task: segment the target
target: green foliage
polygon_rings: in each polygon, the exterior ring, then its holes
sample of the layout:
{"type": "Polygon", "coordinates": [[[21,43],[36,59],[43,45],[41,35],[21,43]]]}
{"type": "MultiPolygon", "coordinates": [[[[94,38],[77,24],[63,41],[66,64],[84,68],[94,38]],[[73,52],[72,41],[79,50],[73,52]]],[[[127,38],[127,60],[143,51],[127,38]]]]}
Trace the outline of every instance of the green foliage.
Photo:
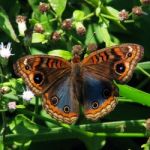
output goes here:
{"type": "Polygon", "coordinates": [[[80,149],[96,150],[103,149],[109,149],[113,150],[120,149],[142,149],[146,150],[150,149],[149,143],[150,129],[149,120],[145,120],[149,118],[150,96],[150,49],[150,44],[149,40],[150,30],[150,21],[149,17],[150,9],[150,4],[144,4],[138,0],[91,0],[47,0],[41,4],[39,0],[17,1],[19,0],[9,1],[0,0],[0,43],[12,42],[12,54],[9,59],[0,57],[0,110],[1,114],[0,135],[0,150],[7,149],[43,149],[43,143],[51,149],[66,149],[73,149],[73,145],[80,149]],[[96,44],[98,48],[101,48],[121,43],[137,43],[143,45],[145,54],[143,60],[137,66],[131,81],[126,85],[117,84],[120,94],[118,107],[111,113],[102,119],[101,121],[93,122],[86,120],[81,116],[78,122],[74,125],[69,125],[60,123],[53,119],[42,110],[41,103],[41,98],[35,97],[31,102],[23,100],[22,96],[23,92],[26,88],[24,82],[14,74],[13,65],[17,59],[25,55],[44,54],[52,55],[62,57],[67,60],[71,60],[72,56],[71,50],[74,45],[81,45],[85,52],[90,44],[96,44]],[[133,6],[140,6],[144,12],[136,16],[132,11],[133,6]],[[123,8],[128,12],[127,18],[122,20],[119,16],[119,14],[123,8]],[[9,109],[8,105],[11,101],[16,103],[16,109],[9,109]],[[145,12],[149,15],[144,16],[145,12]],[[141,142],[136,138],[140,138],[141,142]]]}

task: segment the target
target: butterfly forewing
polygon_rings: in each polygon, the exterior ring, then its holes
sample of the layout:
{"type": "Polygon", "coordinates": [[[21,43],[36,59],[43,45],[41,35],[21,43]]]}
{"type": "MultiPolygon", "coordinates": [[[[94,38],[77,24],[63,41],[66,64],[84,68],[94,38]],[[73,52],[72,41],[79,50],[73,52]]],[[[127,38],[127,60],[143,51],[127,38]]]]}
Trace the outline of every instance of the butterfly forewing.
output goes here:
{"type": "Polygon", "coordinates": [[[133,44],[127,43],[128,44],[117,45],[119,46],[114,46],[109,48],[105,48],[94,52],[92,53],[82,61],[82,66],[91,68],[96,67],[96,72],[102,72],[101,68],[102,68],[103,65],[105,65],[105,69],[104,67],[103,70],[104,74],[106,73],[104,72],[109,70],[108,76],[107,74],[106,76],[100,73],[102,77],[103,76],[111,80],[115,80],[120,83],[126,83],[131,77],[133,73],[133,71],[137,63],[142,57],[144,52],[143,47],[137,44],[133,44]]]}
{"type": "Polygon", "coordinates": [[[58,57],[51,56],[45,55],[36,55],[32,56],[26,56],[19,59],[14,65],[14,69],[17,75],[22,77],[27,85],[36,95],[40,95],[41,94],[46,90],[48,89],[51,83],[51,82],[55,82],[55,80],[59,80],[55,77],[57,76],[60,78],[65,75],[67,75],[70,73],[71,69],[71,64],[63,59],[58,57]]]}

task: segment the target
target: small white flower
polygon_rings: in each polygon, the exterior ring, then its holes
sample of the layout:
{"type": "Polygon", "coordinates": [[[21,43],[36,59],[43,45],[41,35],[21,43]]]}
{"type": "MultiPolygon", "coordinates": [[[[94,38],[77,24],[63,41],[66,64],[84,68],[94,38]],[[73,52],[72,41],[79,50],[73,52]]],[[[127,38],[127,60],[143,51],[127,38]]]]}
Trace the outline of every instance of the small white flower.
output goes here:
{"type": "Polygon", "coordinates": [[[9,43],[6,45],[5,46],[2,42],[0,45],[0,56],[4,58],[8,58],[7,59],[12,55],[13,55],[15,54],[11,54],[11,43],[9,43]]]}
{"type": "Polygon", "coordinates": [[[13,102],[9,102],[8,105],[8,109],[12,111],[16,109],[16,102],[15,101],[13,102]]]}
{"type": "Polygon", "coordinates": [[[24,36],[25,35],[25,31],[27,30],[26,22],[26,18],[28,17],[19,15],[16,17],[16,23],[18,24],[18,28],[20,36],[24,36]]]}
{"type": "Polygon", "coordinates": [[[24,100],[26,101],[30,101],[34,96],[33,92],[31,91],[27,88],[27,90],[22,93],[24,94],[21,95],[24,100]]]}

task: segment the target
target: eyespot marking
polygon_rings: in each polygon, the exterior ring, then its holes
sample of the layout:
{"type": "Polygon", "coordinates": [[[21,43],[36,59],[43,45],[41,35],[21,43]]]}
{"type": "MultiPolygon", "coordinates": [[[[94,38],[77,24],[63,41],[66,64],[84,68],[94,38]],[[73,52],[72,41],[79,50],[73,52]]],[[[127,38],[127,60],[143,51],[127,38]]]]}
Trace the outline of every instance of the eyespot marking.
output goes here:
{"type": "Polygon", "coordinates": [[[99,105],[98,101],[93,101],[95,102],[91,102],[93,103],[91,104],[93,109],[96,109],[100,106],[99,105]]]}
{"type": "Polygon", "coordinates": [[[102,94],[105,99],[108,99],[111,95],[111,90],[107,88],[104,89],[102,94]]]}
{"type": "Polygon", "coordinates": [[[59,100],[60,99],[56,96],[54,96],[50,98],[51,104],[55,106],[58,104],[59,100]]]}
{"type": "Polygon", "coordinates": [[[119,63],[115,65],[115,70],[117,74],[121,74],[125,72],[126,68],[124,64],[125,63],[119,63]]]}
{"type": "Polygon", "coordinates": [[[44,78],[43,74],[38,72],[37,74],[36,72],[33,78],[34,82],[37,84],[41,84],[44,79],[44,78]]]}
{"type": "Polygon", "coordinates": [[[63,110],[65,113],[69,113],[70,111],[70,107],[67,105],[66,104],[63,108],[63,110]]]}

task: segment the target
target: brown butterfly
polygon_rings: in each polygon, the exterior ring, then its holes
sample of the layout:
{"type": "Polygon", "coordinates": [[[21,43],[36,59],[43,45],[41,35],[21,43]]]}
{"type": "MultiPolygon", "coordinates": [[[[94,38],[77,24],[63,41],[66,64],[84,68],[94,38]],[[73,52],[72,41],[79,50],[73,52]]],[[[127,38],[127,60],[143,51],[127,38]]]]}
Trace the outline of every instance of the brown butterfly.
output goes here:
{"type": "Polygon", "coordinates": [[[137,44],[132,44],[128,43],[120,45],[102,49],[93,52],[88,56],[83,59],[83,61],[75,61],[73,58],[71,62],[69,62],[64,59],[59,57],[46,55],[42,55],[26,56],[19,59],[14,66],[14,69],[17,74],[23,78],[27,86],[37,95],[42,95],[43,99],[43,105],[48,114],[59,121],[69,124],[75,123],[79,116],[79,104],[83,105],[85,117],[92,120],[96,120],[102,117],[112,111],[115,107],[117,103],[118,89],[113,82],[113,80],[119,83],[126,83],[131,77],[134,69],[138,61],[142,58],[144,51],[143,47],[137,44]]]}

